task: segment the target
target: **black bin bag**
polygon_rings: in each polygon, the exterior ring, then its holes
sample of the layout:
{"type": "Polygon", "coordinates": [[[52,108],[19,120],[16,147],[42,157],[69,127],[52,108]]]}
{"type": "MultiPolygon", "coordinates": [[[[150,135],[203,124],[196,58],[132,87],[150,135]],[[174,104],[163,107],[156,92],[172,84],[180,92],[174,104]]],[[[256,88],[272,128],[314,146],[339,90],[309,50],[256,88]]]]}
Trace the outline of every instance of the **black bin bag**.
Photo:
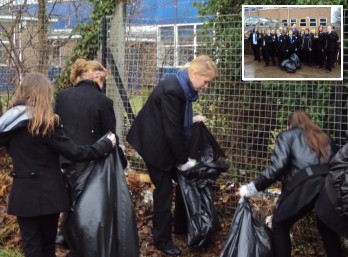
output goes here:
{"type": "Polygon", "coordinates": [[[238,205],[233,218],[228,236],[228,239],[223,250],[220,255],[220,257],[273,257],[272,246],[271,231],[266,224],[254,218],[252,214],[252,210],[248,199],[242,200],[238,205]]]}
{"type": "Polygon", "coordinates": [[[230,162],[225,156],[215,139],[207,128],[203,123],[194,123],[192,135],[188,143],[190,157],[200,162],[195,167],[183,172],[178,170],[178,182],[182,195],[187,217],[188,239],[188,245],[195,247],[203,246],[214,232],[220,229],[220,224],[214,206],[212,185],[218,177],[221,172],[227,171],[230,166],[230,162]]]}
{"type": "Polygon", "coordinates": [[[130,196],[121,162],[117,150],[107,155],[105,159],[101,159],[90,163],[78,178],[74,189],[73,196],[72,210],[70,214],[66,231],[66,235],[68,243],[77,256],[90,257],[120,257],[124,256],[131,257],[139,257],[139,252],[138,237],[135,217],[130,196]]]}

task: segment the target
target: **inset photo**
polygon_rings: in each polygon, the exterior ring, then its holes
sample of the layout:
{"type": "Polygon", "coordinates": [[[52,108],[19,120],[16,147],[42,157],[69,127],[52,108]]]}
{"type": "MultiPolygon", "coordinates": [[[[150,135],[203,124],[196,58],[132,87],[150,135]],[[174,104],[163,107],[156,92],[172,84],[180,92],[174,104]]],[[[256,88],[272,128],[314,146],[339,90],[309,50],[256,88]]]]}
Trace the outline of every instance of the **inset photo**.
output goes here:
{"type": "Polygon", "coordinates": [[[243,29],[242,58],[242,80],[246,81],[259,80],[343,80],[343,42],[343,5],[243,5],[242,10],[243,29]]]}

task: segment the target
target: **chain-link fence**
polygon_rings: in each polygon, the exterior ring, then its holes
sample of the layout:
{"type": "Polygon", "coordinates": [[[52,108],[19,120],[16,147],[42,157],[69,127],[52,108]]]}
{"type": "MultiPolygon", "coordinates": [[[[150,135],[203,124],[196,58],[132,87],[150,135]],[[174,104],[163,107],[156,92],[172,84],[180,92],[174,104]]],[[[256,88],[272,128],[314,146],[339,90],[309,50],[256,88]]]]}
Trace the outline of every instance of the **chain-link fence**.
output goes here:
{"type": "MultiPolygon", "coordinates": [[[[188,18],[178,21],[167,19],[163,20],[153,19],[128,19],[124,21],[116,16],[107,18],[102,31],[100,59],[107,67],[110,75],[107,84],[107,95],[114,100],[115,110],[117,117],[117,132],[122,142],[127,148],[127,154],[133,170],[140,172],[146,172],[143,161],[125,140],[129,127],[151,92],[160,80],[175,73],[180,67],[200,54],[207,54],[218,64],[219,76],[210,86],[208,90],[201,93],[199,101],[194,105],[194,112],[207,117],[206,124],[213,134],[233,164],[228,172],[221,175],[216,188],[216,201],[221,215],[232,217],[237,200],[233,193],[239,184],[249,182],[267,166],[276,136],[285,127],[288,115],[298,108],[305,108],[320,126],[334,139],[338,146],[344,145],[348,121],[347,105],[348,85],[341,81],[278,81],[246,82],[242,81],[242,21],[239,15],[214,17],[188,18]]],[[[14,85],[26,71],[37,70],[37,64],[41,63],[52,80],[55,74],[64,68],[64,58],[69,56],[79,37],[67,28],[54,28],[44,42],[39,41],[37,25],[31,18],[29,10],[28,15],[18,20],[13,16],[5,22],[1,19],[0,34],[0,93],[7,95],[9,100],[14,85]],[[13,33],[9,35],[10,28],[13,28],[13,33]]],[[[316,238],[316,231],[311,224],[312,220],[307,218],[297,231],[312,238],[316,238]]],[[[69,6],[65,11],[68,21],[75,14],[83,14],[83,7],[69,6]]],[[[276,198],[275,190],[267,193],[264,197],[271,199],[276,198]]],[[[10,14],[14,10],[0,8],[1,15],[10,14]]],[[[344,58],[344,76],[347,76],[348,66],[347,59],[344,58]]],[[[345,46],[347,46],[347,26],[345,22],[344,31],[345,46]]],[[[264,206],[264,213],[271,214],[271,206],[264,206]]],[[[348,11],[344,9],[344,18],[347,18],[348,11]]],[[[67,5],[70,1],[56,1],[67,5]]],[[[54,16],[50,16],[52,23],[56,22],[54,16]]],[[[347,48],[344,48],[344,57],[347,57],[347,48]]]]}
{"type": "MultiPolygon", "coordinates": [[[[241,183],[249,182],[267,166],[277,134],[285,128],[289,114],[299,108],[306,109],[316,122],[334,139],[338,146],[345,144],[345,132],[347,128],[347,105],[348,87],[341,81],[282,81],[242,82],[242,21],[239,15],[216,17],[212,22],[211,17],[186,19],[186,23],[177,23],[173,20],[127,20],[124,27],[121,20],[108,19],[105,31],[108,35],[104,53],[111,75],[108,82],[107,94],[114,99],[118,125],[117,131],[128,150],[127,153],[133,170],[146,173],[146,169],[141,159],[124,140],[132,121],[157,83],[165,77],[173,74],[184,64],[200,54],[208,54],[217,63],[220,75],[200,97],[199,101],[194,106],[194,112],[207,117],[206,124],[214,135],[232,163],[230,170],[221,176],[216,189],[216,197],[221,214],[231,217],[237,204],[233,191],[241,183]]],[[[316,239],[317,233],[311,224],[313,220],[309,216],[302,225],[295,228],[296,232],[316,239]]],[[[275,199],[277,190],[271,190],[263,196],[270,199],[275,199]]],[[[270,214],[273,206],[266,205],[261,215],[270,214]]],[[[335,69],[342,69],[339,64],[335,69]]]]}

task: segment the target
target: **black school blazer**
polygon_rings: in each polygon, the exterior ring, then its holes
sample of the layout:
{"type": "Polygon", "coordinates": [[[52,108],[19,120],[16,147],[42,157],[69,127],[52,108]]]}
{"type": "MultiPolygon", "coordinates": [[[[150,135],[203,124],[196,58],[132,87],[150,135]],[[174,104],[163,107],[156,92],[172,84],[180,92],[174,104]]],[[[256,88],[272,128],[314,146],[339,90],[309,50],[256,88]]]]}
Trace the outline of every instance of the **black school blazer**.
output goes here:
{"type": "Polygon", "coordinates": [[[186,163],[188,159],[188,152],[186,146],[186,139],[183,130],[186,100],[184,92],[175,76],[171,76],[160,82],[154,89],[143,107],[137,116],[132,125],[127,136],[127,140],[143,158],[145,162],[150,164],[164,171],[168,171],[172,169],[174,165],[186,163]]]}

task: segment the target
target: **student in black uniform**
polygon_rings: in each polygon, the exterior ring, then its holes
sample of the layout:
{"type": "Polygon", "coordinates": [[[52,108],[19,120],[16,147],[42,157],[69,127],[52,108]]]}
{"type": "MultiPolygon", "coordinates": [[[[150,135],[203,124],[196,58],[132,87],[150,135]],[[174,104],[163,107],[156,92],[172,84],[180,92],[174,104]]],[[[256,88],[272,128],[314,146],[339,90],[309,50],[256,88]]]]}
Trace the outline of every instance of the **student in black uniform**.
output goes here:
{"type": "Polygon", "coordinates": [[[298,40],[297,38],[299,49],[298,48],[299,52],[299,57],[301,62],[304,63],[304,55],[302,47],[302,40],[305,33],[305,30],[303,29],[301,29],[299,33],[298,40]]]}
{"type": "MultiPolygon", "coordinates": [[[[270,52],[270,56],[273,57],[274,60],[276,56],[277,58],[277,56],[276,52],[277,54],[276,45],[277,37],[275,33],[275,30],[273,29],[271,29],[271,34],[272,40],[270,52]]],[[[275,65],[275,61],[273,64],[275,65]]]]}
{"type": "Polygon", "coordinates": [[[315,37],[317,41],[317,46],[315,55],[317,56],[318,62],[318,68],[322,68],[324,66],[325,58],[325,50],[324,52],[326,38],[326,34],[324,31],[323,25],[319,25],[317,32],[317,33],[315,36],[315,37]]]}
{"type": "Polygon", "coordinates": [[[271,34],[270,29],[268,29],[267,28],[266,33],[263,37],[263,51],[264,55],[265,67],[269,66],[269,60],[271,56],[271,59],[274,66],[275,64],[274,56],[272,53],[272,48],[274,40],[274,39],[271,34]]]}
{"type": "MultiPolygon", "coordinates": [[[[298,182],[299,174],[303,176],[310,174],[316,173],[315,169],[311,167],[321,164],[326,165],[334,154],[334,146],[331,139],[313,121],[304,111],[299,110],[292,113],[289,118],[287,130],[278,135],[272,155],[270,159],[270,164],[258,177],[248,184],[240,187],[240,197],[250,197],[254,195],[259,191],[263,191],[277,181],[282,183],[282,192],[276,205],[272,219],[273,257],[291,257],[291,249],[290,230],[292,226],[306,214],[313,210],[325,179],[325,176],[316,175],[310,176],[300,183],[298,182]]],[[[333,230],[319,217],[317,217],[317,226],[324,243],[324,247],[328,257],[342,257],[342,253],[339,235],[333,230]]],[[[328,173],[328,168],[324,169],[328,173]]]]}
{"type": "Polygon", "coordinates": [[[291,55],[295,53],[297,56],[298,54],[298,42],[296,36],[293,35],[293,31],[291,29],[289,32],[287,44],[286,57],[286,58],[290,58],[291,55]]]}
{"type": "Polygon", "coordinates": [[[282,34],[277,34],[278,40],[277,44],[278,44],[277,48],[278,50],[278,54],[279,66],[281,66],[281,64],[286,58],[286,51],[288,36],[286,34],[282,33],[279,31],[282,34]]]}
{"type": "MultiPolygon", "coordinates": [[[[144,160],[150,176],[151,180],[155,186],[153,197],[153,227],[152,231],[153,235],[154,246],[163,252],[170,255],[181,255],[181,250],[172,242],[172,216],[173,180],[176,177],[177,167],[183,171],[188,169],[194,166],[196,162],[190,159],[186,143],[191,134],[192,124],[196,121],[204,121],[200,118],[196,120],[193,116],[192,103],[198,99],[198,90],[209,87],[209,83],[214,80],[218,73],[215,63],[208,56],[202,55],[197,57],[183,70],[178,71],[176,75],[167,78],[159,83],[154,89],[134,121],[127,136],[127,140],[134,148],[144,160]]],[[[178,199],[179,190],[177,189],[175,209],[180,206],[178,199]]],[[[174,225],[174,232],[181,232],[176,230],[174,225]]]]}
{"type": "Polygon", "coordinates": [[[326,42],[326,51],[327,61],[326,68],[326,72],[331,72],[334,64],[335,54],[338,47],[337,43],[339,38],[336,32],[336,31],[333,30],[331,25],[329,25],[328,27],[327,25],[326,42]]]}
{"type": "Polygon", "coordinates": [[[260,56],[260,52],[258,42],[258,34],[256,26],[253,30],[253,32],[251,32],[249,38],[250,42],[254,55],[254,61],[261,61],[260,56]]]}
{"type": "Polygon", "coordinates": [[[304,36],[302,38],[302,46],[301,46],[303,53],[304,64],[310,66],[312,65],[312,38],[310,34],[309,33],[309,29],[307,28],[306,27],[304,36]]]}

